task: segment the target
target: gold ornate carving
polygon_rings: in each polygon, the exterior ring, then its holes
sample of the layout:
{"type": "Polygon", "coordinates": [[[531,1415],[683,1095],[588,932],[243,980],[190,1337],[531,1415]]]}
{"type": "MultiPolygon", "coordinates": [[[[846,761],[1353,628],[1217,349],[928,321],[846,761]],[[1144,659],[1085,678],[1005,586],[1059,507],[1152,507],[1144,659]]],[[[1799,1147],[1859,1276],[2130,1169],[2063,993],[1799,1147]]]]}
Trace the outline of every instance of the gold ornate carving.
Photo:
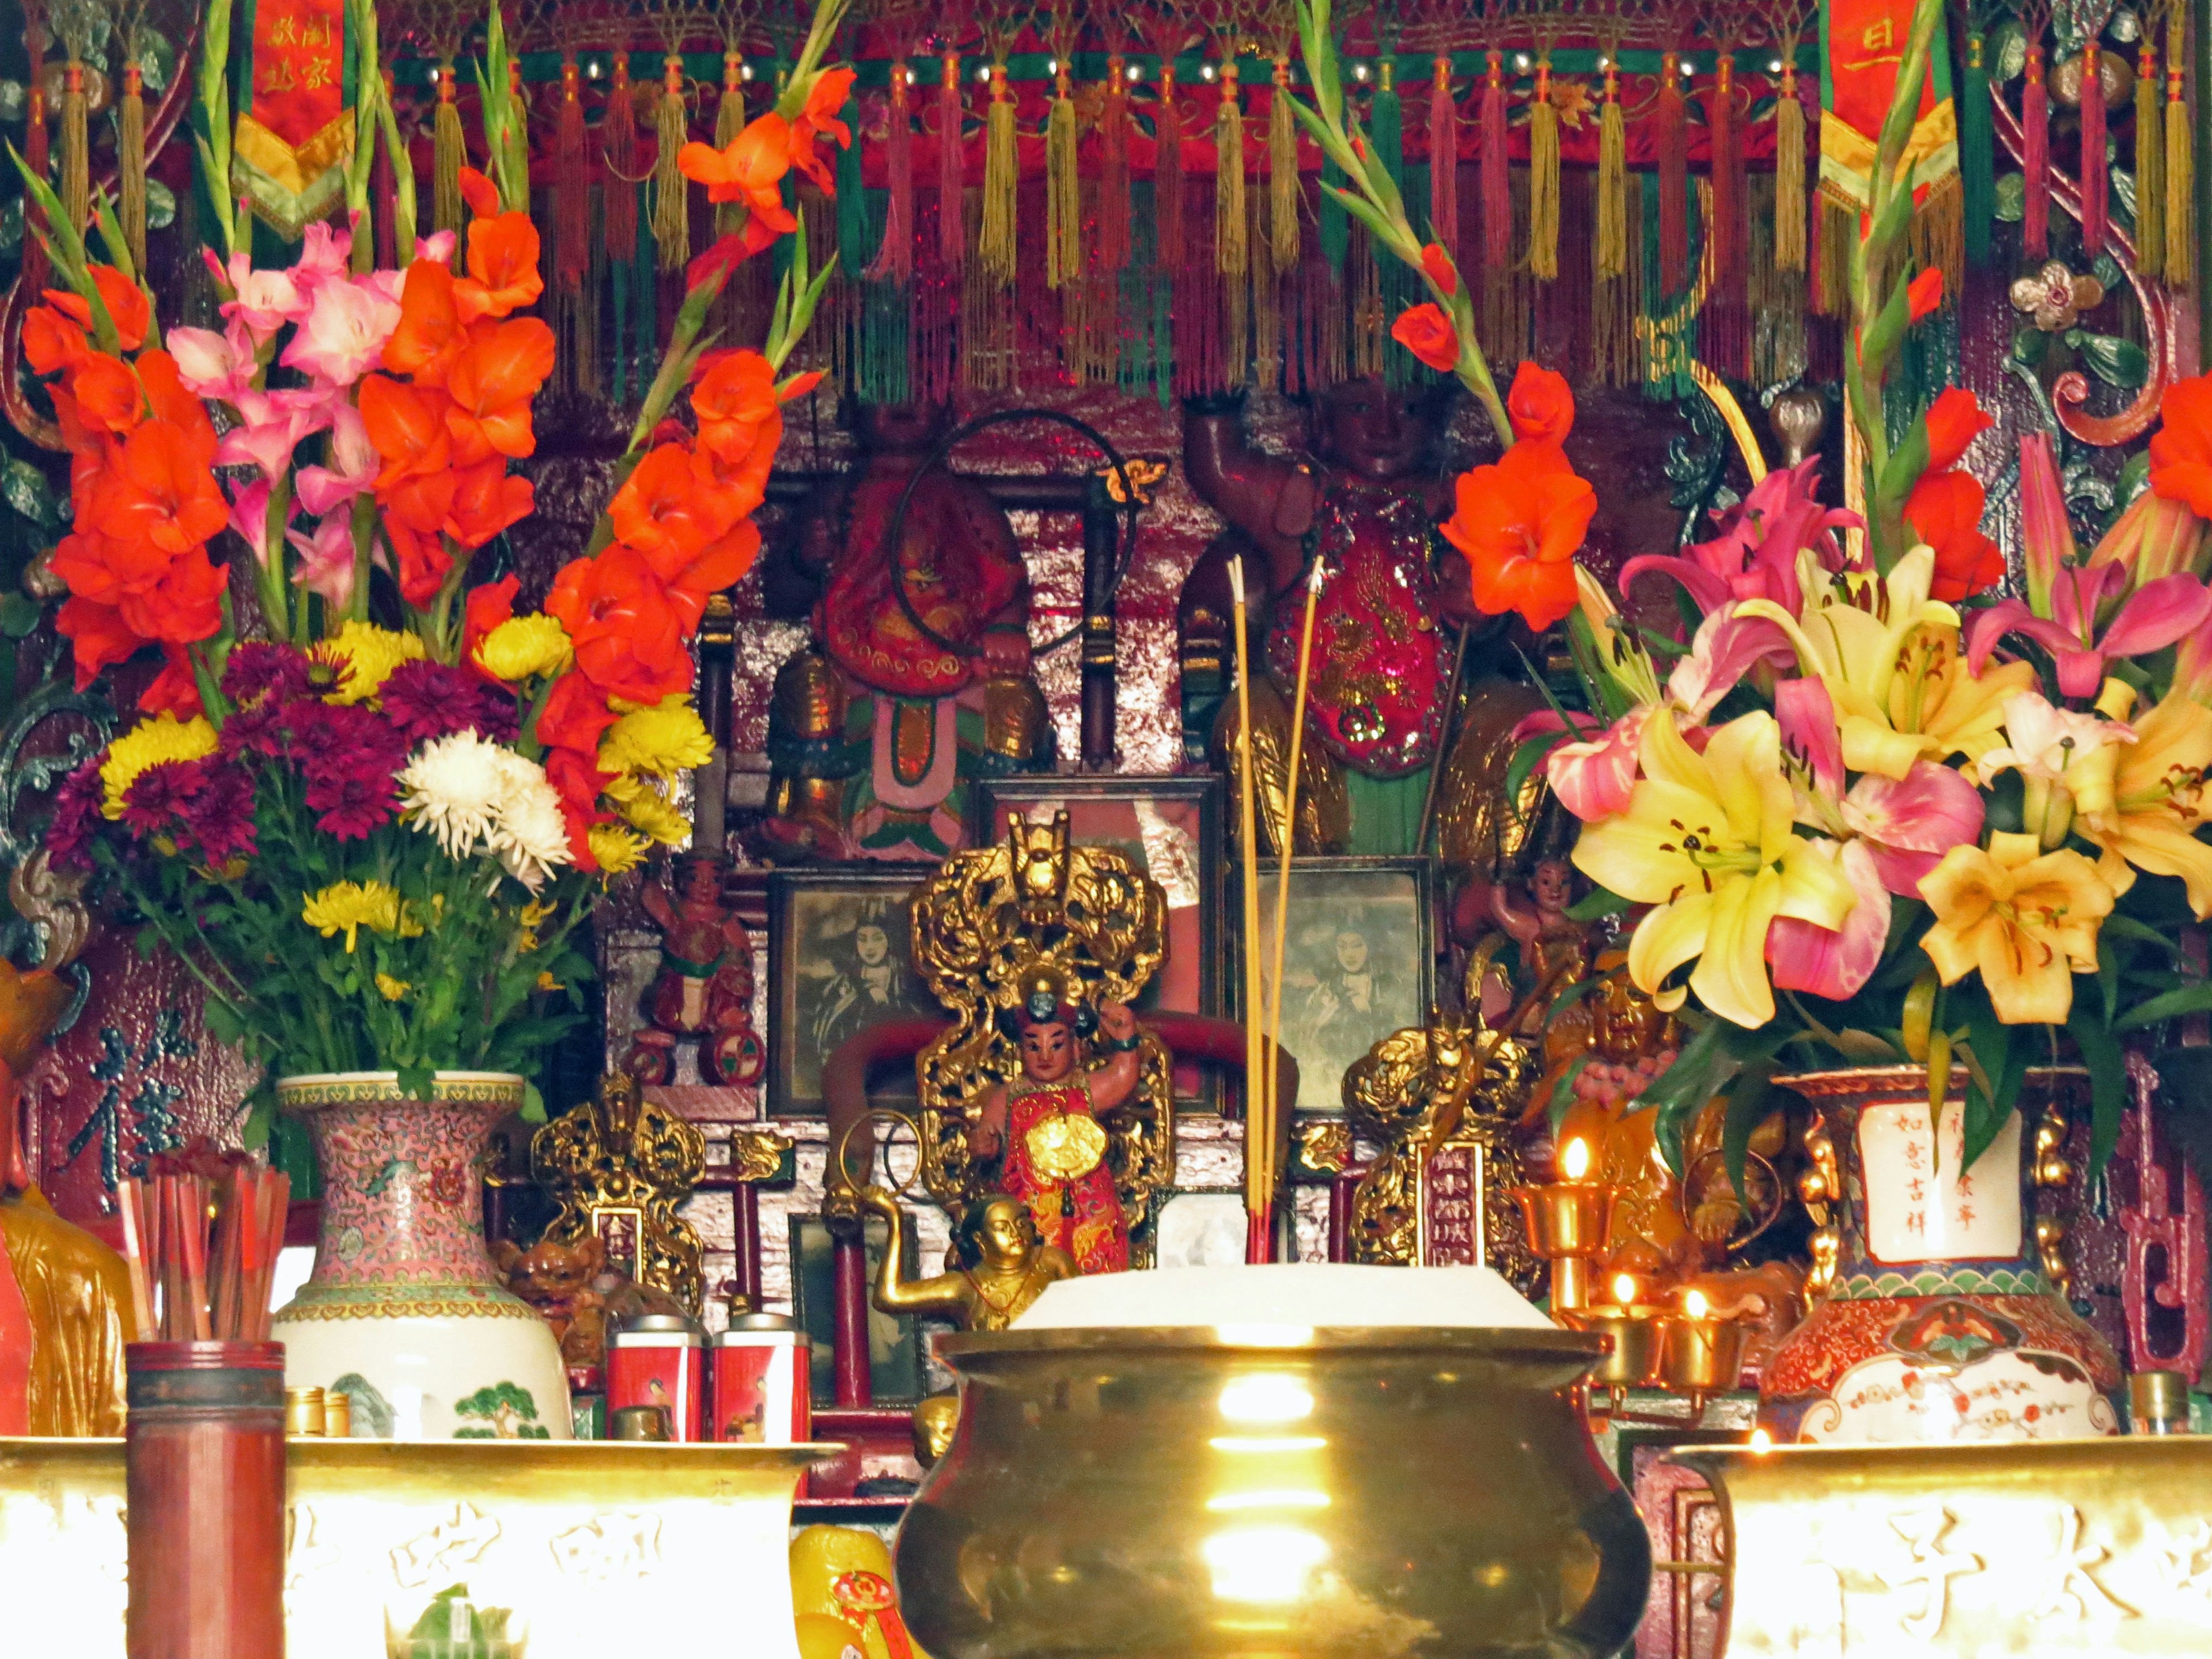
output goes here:
{"type": "Polygon", "coordinates": [[[1155,488],[1168,474],[1171,467],[1166,459],[1149,457],[1138,457],[1127,459],[1120,469],[1110,465],[1098,469],[1098,475],[1103,478],[1109,498],[1117,505],[1126,505],[1133,495],[1139,506],[1152,506],[1155,488]],[[1126,473],[1127,489],[1122,483],[1126,473]]]}
{"type": "Polygon", "coordinates": [[[696,1316],[701,1310],[703,1294],[702,1245],[696,1231],[676,1213],[705,1171],[705,1141],[698,1128],[643,1097],[636,1079],[618,1072],[603,1079],[597,1097],[541,1127],[532,1140],[535,1171],[557,1198],[561,1209],[546,1236],[566,1244],[599,1235],[607,1245],[610,1264],[680,1300],[696,1316]],[[617,1261],[618,1245],[635,1254],[632,1261],[617,1261]]]}
{"type": "MultiPolygon", "coordinates": [[[[1280,849],[1286,804],[1290,720],[1287,702],[1270,678],[1255,674],[1251,686],[1252,743],[1257,821],[1262,851],[1272,854],[1280,849]]],[[[1351,828],[1349,801],[1342,771],[1317,742],[1302,744],[1295,850],[1304,856],[1340,854],[1348,850],[1351,828]]],[[[1224,700],[1210,741],[1213,765],[1227,777],[1231,799],[1240,787],[1242,745],[1237,743],[1237,703],[1233,697],[1224,700]]]]}
{"type": "Polygon", "coordinates": [[[769,1129],[733,1129],[730,1137],[731,1155],[727,1172],[731,1179],[747,1184],[773,1180],[780,1172],[784,1157],[792,1151],[794,1143],[790,1138],[769,1129]]]}
{"type": "Polygon", "coordinates": [[[1350,1127],[1343,1119],[1330,1118],[1307,1121],[1297,1127],[1302,1161],[1309,1170],[1342,1173],[1349,1168],[1355,1147],[1350,1127]]]}
{"type": "Polygon", "coordinates": [[[1437,789],[1437,850],[1446,863],[1471,865],[1478,872],[1495,877],[1512,867],[1522,856],[1548,793],[1541,768],[1532,768],[1516,793],[1508,793],[1508,775],[1515,750],[1512,732],[1522,719],[1545,706],[1541,691],[1533,687],[1492,678],[1480,681],[1469,689],[1437,789]]]}
{"type": "MultiPolygon", "coordinates": [[[[1077,998],[1094,1009],[1103,1000],[1133,1003],[1164,958],[1165,897],[1163,890],[1120,850],[1072,844],[1068,814],[1061,811],[1050,824],[1033,824],[1017,813],[1002,844],[956,853],[925,885],[913,910],[912,959],[930,990],[954,1016],[954,1025],[918,1056],[922,1186],[956,1219],[982,1189],[968,1152],[969,1128],[988,1090],[1020,1076],[1017,1046],[999,1018],[1016,1005],[1024,980],[1047,969],[1064,974],[1077,998]]],[[[1174,1124],[1170,1055],[1156,1037],[1139,1036],[1139,1079],[1131,1102],[1107,1118],[1104,1157],[1133,1231],[1146,1218],[1154,1193],[1172,1182],[1174,1124]]]]}
{"type": "Polygon", "coordinates": [[[1506,1190],[1525,1180],[1520,1159],[1504,1131],[1523,1104],[1534,1062],[1529,1045],[1458,1015],[1439,1010],[1426,1028],[1404,1029],[1380,1040],[1346,1073],[1343,1103],[1356,1131],[1384,1149],[1354,1189],[1352,1225],[1355,1255],[1363,1261],[1411,1265],[1419,1260],[1421,1170],[1437,1148],[1472,1141],[1483,1146],[1485,1243],[1489,1264],[1525,1291],[1534,1285],[1540,1263],[1530,1249],[1506,1190]]]}
{"type": "Polygon", "coordinates": [[[27,854],[9,875],[9,893],[14,909],[36,929],[41,941],[41,954],[34,967],[55,973],[76,957],[90,938],[90,913],[81,899],[87,878],[82,874],[64,872],[53,868],[49,853],[42,847],[27,854]]]}

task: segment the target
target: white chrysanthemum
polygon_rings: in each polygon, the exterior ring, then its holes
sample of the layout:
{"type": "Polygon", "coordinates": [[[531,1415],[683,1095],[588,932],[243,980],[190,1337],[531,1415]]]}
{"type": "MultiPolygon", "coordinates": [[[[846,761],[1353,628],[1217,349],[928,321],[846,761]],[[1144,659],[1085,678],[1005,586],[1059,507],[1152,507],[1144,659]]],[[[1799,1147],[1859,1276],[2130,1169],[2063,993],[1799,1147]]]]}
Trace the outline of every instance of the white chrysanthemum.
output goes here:
{"type": "Polygon", "coordinates": [[[498,750],[501,792],[489,842],[512,875],[535,893],[554,867],[572,862],[566,820],[559,797],[540,764],[509,750],[498,750]]]}
{"type": "Polygon", "coordinates": [[[473,730],[465,730],[423,744],[397,779],[403,790],[402,813],[416,828],[434,833],[448,856],[465,859],[491,842],[510,787],[502,762],[511,752],[479,737],[473,730]]]}

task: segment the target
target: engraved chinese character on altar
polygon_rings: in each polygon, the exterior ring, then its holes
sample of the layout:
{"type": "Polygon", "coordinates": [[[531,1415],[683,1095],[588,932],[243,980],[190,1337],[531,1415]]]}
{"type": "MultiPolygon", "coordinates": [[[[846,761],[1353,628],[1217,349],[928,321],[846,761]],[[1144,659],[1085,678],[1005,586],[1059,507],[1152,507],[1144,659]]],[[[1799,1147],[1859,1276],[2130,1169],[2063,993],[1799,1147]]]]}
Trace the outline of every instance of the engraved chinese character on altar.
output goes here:
{"type": "Polygon", "coordinates": [[[1487,1265],[1482,1196],[1486,1148],[1478,1141],[1459,1140],[1437,1148],[1423,1164],[1419,1180],[1419,1265],[1487,1265]]]}
{"type": "Polygon", "coordinates": [[[1964,1168],[1964,1106],[1954,1101],[1943,1107],[1940,1135],[1931,1130],[1930,1113],[1924,1098],[1870,1104],[1862,1114],[1858,1130],[1868,1202],[1867,1246],[1874,1260],[1899,1263],[1928,1260],[2009,1260],[2022,1246],[2018,1212],[1977,1201],[1977,1194],[2017,1186],[2020,1179],[2021,1125],[2017,1114],[2008,1118],[1996,1139],[1969,1170],[1964,1168]]]}

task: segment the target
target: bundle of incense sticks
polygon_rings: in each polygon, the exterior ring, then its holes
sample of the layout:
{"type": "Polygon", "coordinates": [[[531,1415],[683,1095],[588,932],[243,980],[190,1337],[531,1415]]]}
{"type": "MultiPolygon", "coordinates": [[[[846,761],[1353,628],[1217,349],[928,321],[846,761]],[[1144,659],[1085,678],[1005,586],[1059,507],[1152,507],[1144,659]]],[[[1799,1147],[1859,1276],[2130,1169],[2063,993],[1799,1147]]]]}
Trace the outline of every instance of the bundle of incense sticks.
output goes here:
{"type": "Polygon", "coordinates": [[[137,1341],[261,1341],[269,1339],[271,1282],[283,1236],[289,1202],[289,1178],[278,1171],[243,1164],[215,1180],[197,1174],[161,1174],[144,1182],[127,1178],[118,1184],[137,1341]]]}

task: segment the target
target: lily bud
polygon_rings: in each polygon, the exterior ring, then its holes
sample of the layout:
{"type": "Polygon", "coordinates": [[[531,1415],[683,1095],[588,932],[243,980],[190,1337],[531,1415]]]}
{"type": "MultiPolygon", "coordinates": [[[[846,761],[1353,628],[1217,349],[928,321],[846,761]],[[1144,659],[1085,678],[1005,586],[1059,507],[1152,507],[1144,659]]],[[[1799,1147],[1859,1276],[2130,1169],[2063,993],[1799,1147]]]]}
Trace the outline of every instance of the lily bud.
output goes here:
{"type": "Polygon", "coordinates": [[[2021,441],[2020,489],[2027,601],[2033,616],[2045,619],[2051,617],[2051,591],[2059,569],[2075,560],[2076,550],[2049,435],[2039,431],[2024,434],[2021,441]]]}
{"type": "Polygon", "coordinates": [[[2204,524],[2183,501],[2166,499],[2146,489],[2124,509],[2089,556],[2090,568],[2117,562],[2129,571],[2129,580],[2107,592],[2106,608],[2116,609],[2128,593],[2150,581],[2177,574],[2204,575],[2212,566],[2212,547],[2208,547],[2204,524]]]}
{"type": "Polygon", "coordinates": [[[2177,641],[2171,692],[2212,708],[2212,621],[2209,621],[2177,641]]]}

